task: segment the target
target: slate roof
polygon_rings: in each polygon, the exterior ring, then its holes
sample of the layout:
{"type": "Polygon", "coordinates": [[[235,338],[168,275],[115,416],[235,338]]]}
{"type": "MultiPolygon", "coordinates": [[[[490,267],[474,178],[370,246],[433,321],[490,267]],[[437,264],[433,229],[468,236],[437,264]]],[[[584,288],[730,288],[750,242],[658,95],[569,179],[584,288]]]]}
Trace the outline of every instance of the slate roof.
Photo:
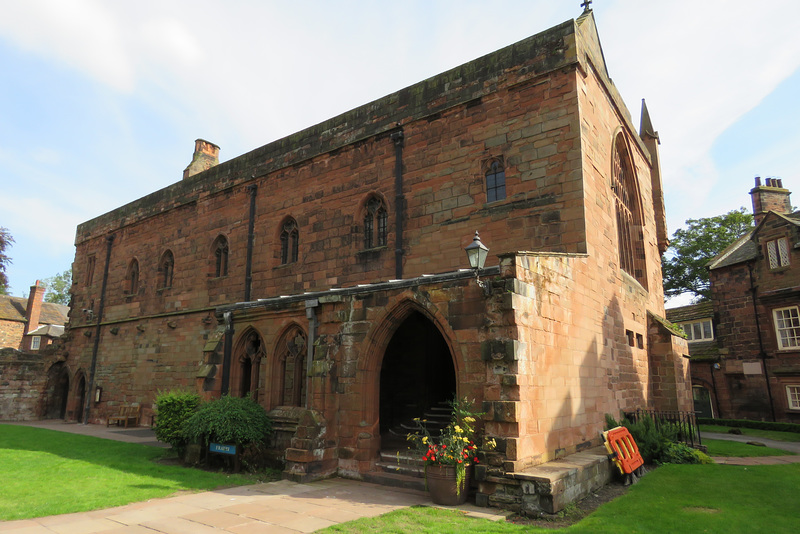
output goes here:
{"type": "Polygon", "coordinates": [[[796,226],[800,226],[800,212],[795,212],[791,214],[782,214],[774,211],[770,211],[756,228],[752,230],[730,245],[718,255],[707,263],[708,270],[712,270],[755,259],[758,257],[758,249],[754,238],[765,220],[771,215],[777,216],[788,223],[796,226]]]}
{"type": "Polygon", "coordinates": [[[690,361],[718,361],[720,358],[719,347],[716,341],[712,340],[713,341],[693,342],[688,343],[690,361]]]}
{"type": "MultiPolygon", "coordinates": [[[[0,295],[0,320],[20,322],[26,322],[26,310],[28,299],[21,297],[15,297],[4,295],[0,295]]],[[[64,305],[44,302],[42,304],[39,320],[39,324],[45,324],[66,325],[69,307],[64,305]]]]}
{"type": "Polygon", "coordinates": [[[666,316],[668,320],[674,323],[680,323],[699,320],[702,319],[710,319],[713,315],[713,304],[711,301],[707,301],[696,304],[679,307],[666,310],[666,316]]]}

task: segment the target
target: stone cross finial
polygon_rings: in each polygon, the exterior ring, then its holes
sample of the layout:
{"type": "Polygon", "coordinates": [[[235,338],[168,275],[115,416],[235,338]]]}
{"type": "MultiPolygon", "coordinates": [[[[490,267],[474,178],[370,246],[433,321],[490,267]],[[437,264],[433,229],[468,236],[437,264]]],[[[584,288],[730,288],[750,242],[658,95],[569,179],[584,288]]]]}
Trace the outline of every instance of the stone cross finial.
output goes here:
{"type": "Polygon", "coordinates": [[[583,13],[587,13],[591,10],[591,6],[592,0],[584,0],[581,5],[584,9],[583,13]]]}

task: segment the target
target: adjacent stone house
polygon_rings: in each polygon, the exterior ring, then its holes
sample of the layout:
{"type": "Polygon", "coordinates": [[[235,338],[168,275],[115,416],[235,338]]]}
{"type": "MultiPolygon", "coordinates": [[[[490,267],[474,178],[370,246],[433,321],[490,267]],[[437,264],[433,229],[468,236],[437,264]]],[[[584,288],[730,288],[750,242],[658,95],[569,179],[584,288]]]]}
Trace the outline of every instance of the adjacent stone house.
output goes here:
{"type": "MultiPolygon", "coordinates": [[[[709,263],[713,314],[705,313],[706,319],[713,319],[713,340],[700,347],[702,354],[694,350],[695,345],[690,341],[692,382],[695,388],[695,398],[706,397],[717,417],[728,418],[800,422],[800,266],[800,212],[792,212],[789,190],[783,187],[782,180],[767,178],[762,186],[761,178],[756,178],[755,187],[750,191],[756,225],[753,230],[734,243],[709,263]]],[[[669,317],[674,321],[680,321],[673,310],[669,310],[669,317]]]]}
{"type": "Polygon", "coordinates": [[[43,349],[63,334],[69,308],[65,305],[43,302],[44,294],[46,290],[37,280],[35,285],[31,286],[29,296],[25,298],[0,295],[0,348],[10,348],[34,352],[43,349]]]}
{"type": "Polygon", "coordinates": [[[48,377],[48,371],[57,372],[63,365],[54,366],[58,359],[54,344],[64,332],[64,326],[67,321],[68,307],[63,305],[43,302],[45,288],[37,281],[27,298],[0,295],[0,420],[32,420],[48,417],[64,417],[65,413],[61,408],[66,399],[67,389],[56,390],[56,382],[48,377]]]}
{"type": "MultiPolygon", "coordinates": [[[[71,314],[67,345],[70,393],[65,417],[100,422],[124,403],[141,403],[147,422],[157,391],[188,387],[209,396],[251,394],[286,427],[286,475],[306,479],[334,474],[361,477],[375,468],[381,448],[398,445],[392,430],[456,395],[473,399],[486,411],[483,430],[500,444],[492,465],[495,475],[510,474],[600,443],[605,414],[640,408],[691,410],[686,343],[665,325],[660,256],[667,242],[656,133],[644,104],[639,132],[609,76],[592,12],[219,165],[217,145],[198,139],[193,160],[179,182],[78,226],[71,314]],[[467,267],[464,251],[477,232],[490,251],[486,267],[476,273],[467,267]]],[[[502,484],[485,482],[479,491],[489,503],[502,484]]]]}

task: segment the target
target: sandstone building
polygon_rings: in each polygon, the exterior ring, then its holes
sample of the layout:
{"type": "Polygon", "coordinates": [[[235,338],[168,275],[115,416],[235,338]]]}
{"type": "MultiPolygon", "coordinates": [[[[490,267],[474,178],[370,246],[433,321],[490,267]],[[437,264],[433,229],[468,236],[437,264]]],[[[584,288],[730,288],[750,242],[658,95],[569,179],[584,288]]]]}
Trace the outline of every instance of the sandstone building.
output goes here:
{"type": "MultiPolygon", "coordinates": [[[[608,74],[591,11],[578,18],[218,165],[217,146],[198,139],[193,161],[179,182],[78,226],[71,315],[66,362],[72,383],[67,416],[101,422],[122,403],[141,403],[147,422],[157,391],[175,388],[197,389],[208,396],[250,394],[275,415],[293,421],[297,432],[286,441],[287,474],[303,478],[332,474],[361,476],[372,469],[393,428],[456,394],[473,399],[486,410],[484,429],[500,446],[492,468],[508,474],[599,443],[605,414],[638,408],[691,409],[685,342],[665,324],[660,256],[667,243],[656,134],[644,105],[639,132],[608,74]],[[476,232],[492,251],[479,280],[467,266],[464,251],[476,232]]],[[[492,496],[498,487],[487,483],[480,491],[492,496]]]]}
{"type": "Polygon", "coordinates": [[[800,422],[800,296],[800,212],[792,212],[790,193],[779,179],[768,178],[763,182],[756,177],[755,187],[750,191],[756,227],[734,243],[709,263],[712,298],[710,302],[667,312],[674,322],[701,324],[689,339],[693,393],[702,411],[723,418],[800,422]]]}

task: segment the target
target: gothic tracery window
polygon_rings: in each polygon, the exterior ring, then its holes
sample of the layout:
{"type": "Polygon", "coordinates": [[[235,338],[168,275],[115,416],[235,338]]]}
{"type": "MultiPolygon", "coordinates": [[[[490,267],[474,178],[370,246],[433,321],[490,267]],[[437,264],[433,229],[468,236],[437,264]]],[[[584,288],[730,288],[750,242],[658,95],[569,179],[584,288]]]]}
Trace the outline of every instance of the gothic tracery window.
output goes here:
{"type": "Polygon", "coordinates": [[[283,225],[280,236],[281,250],[281,265],[297,262],[298,258],[299,244],[299,232],[296,221],[293,219],[288,219],[283,225]]]}
{"type": "Polygon", "coordinates": [[[278,363],[278,389],[273,397],[278,405],[289,406],[303,406],[306,394],[306,366],[307,342],[305,333],[298,326],[293,326],[281,336],[276,352],[278,363]]]}
{"type": "Polygon", "coordinates": [[[214,258],[213,257],[214,267],[213,272],[215,277],[223,277],[228,275],[228,264],[229,248],[227,239],[221,235],[216,238],[212,247],[214,258]]]}
{"type": "Polygon", "coordinates": [[[382,201],[378,197],[371,197],[366,206],[366,211],[364,217],[364,248],[368,249],[387,245],[387,239],[388,213],[382,201]]]}
{"type": "Polygon", "coordinates": [[[128,270],[126,275],[125,292],[129,295],[133,295],[137,293],[139,288],[139,265],[137,259],[132,259],[128,266],[128,270]]]}
{"type": "Polygon", "coordinates": [[[637,280],[646,289],[647,287],[644,242],[641,208],[639,200],[638,185],[636,177],[631,164],[628,150],[622,134],[618,134],[614,145],[613,164],[611,185],[614,195],[617,226],[620,265],[622,269],[637,280]]]}
{"type": "Polygon", "coordinates": [[[170,250],[166,250],[162,256],[158,266],[159,278],[159,288],[167,288],[172,287],[174,267],[174,258],[173,254],[170,250]]]}

